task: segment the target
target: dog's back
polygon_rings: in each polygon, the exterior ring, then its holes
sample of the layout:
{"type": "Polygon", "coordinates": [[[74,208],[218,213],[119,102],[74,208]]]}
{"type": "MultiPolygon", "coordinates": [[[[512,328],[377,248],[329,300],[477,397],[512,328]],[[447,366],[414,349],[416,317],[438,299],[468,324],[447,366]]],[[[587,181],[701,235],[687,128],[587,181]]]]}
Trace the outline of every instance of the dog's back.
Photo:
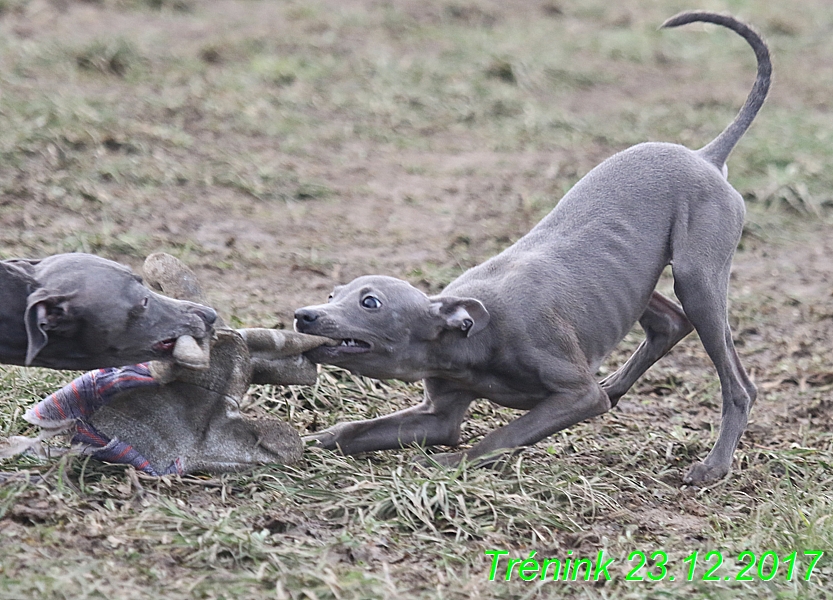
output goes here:
{"type": "Polygon", "coordinates": [[[590,364],[595,369],[628,332],[646,306],[664,268],[673,262],[675,243],[694,234],[706,240],[715,236],[708,228],[713,226],[733,249],[741,233],[745,208],[741,196],[731,187],[717,167],[683,146],[665,143],[643,143],[616,154],[593,169],[567,193],[553,211],[521,239],[500,254],[464,273],[444,290],[443,294],[475,297],[483,301],[493,320],[534,320],[538,310],[542,322],[555,309],[574,329],[590,364]]]}
{"type": "Polygon", "coordinates": [[[351,453],[410,444],[458,444],[465,411],[474,398],[486,397],[504,406],[530,411],[491,433],[464,453],[435,455],[431,459],[453,466],[463,456],[488,462],[492,452],[533,444],[553,433],[611,409],[645,371],[695,328],[717,371],[724,399],[719,438],[706,460],[693,466],[683,481],[698,484],[725,476],[757,392],[739,359],[728,323],[727,296],[731,259],[740,236],[745,210],[742,198],[726,181],[724,162],[763,104],[769,86],[770,66],[766,45],[753,30],[732,18],[708,13],[685,13],[667,21],[666,27],[701,21],[724,25],[746,38],[758,57],[758,76],[749,97],[735,120],[701,151],[663,143],[639,144],[612,157],[588,173],[534,229],[499,255],[464,273],[437,296],[429,298],[402,281],[370,277],[336,288],[329,304],[298,309],[295,317],[300,331],[330,336],[343,341],[321,358],[357,372],[377,376],[419,375],[425,379],[426,400],[417,406],[371,420],[341,424],[312,436],[321,445],[351,453]],[[596,380],[596,367],[638,320],[646,337],[626,363],[602,382],[596,380]],[[667,264],[673,265],[675,291],[682,308],[655,291],[656,282],[667,264]]]}

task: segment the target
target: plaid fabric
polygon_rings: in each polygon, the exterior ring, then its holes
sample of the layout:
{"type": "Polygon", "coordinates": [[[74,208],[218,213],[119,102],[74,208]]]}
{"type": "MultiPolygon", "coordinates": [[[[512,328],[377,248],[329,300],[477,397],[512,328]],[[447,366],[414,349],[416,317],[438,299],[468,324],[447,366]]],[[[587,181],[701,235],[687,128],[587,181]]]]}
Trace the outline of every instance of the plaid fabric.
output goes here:
{"type": "Polygon", "coordinates": [[[69,420],[85,420],[110,401],[116,394],[133,388],[154,385],[158,385],[153,379],[146,363],[126,367],[102,369],[86,373],[43,400],[27,412],[25,417],[27,421],[45,428],[52,428],[69,420]]]}
{"type": "Polygon", "coordinates": [[[72,445],[80,448],[82,452],[102,461],[132,465],[138,470],[154,475],[183,473],[183,466],[179,458],[160,473],[132,446],[115,437],[111,438],[96,429],[88,420],[90,416],[120,393],[131,389],[158,385],[151,376],[147,363],[124,367],[103,369],[84,374],[28,410],[24,417],[27,421],[47,429],[69,428],[74,422],[75,433],[71,441],[72,445]]]}

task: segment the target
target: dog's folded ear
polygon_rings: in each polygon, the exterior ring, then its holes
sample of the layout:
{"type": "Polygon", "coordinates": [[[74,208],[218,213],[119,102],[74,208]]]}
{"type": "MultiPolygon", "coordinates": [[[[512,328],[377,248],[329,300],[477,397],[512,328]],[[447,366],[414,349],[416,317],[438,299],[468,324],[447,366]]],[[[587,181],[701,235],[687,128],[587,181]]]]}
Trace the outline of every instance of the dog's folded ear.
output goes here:
{"type": "Polygon", "coordinates": [[[435,296],[431,298],[431,314],[442,319],[446,329],[456,329],[466,332],[467,338],[483,330],[489,324],[490,316],[486,308],[479,300],[472,298],[464,298],[449,296],[435,296]]]}
{"type": "Polygon", "coordinates": [[[30,366],[39,353],[48,343],[48,331],[55,329],[64,322],[67,315],[67,297],[57,295],[40,287],[28,296],[24,320],[27,336],[27,349],[25,365],[30,366]]]}

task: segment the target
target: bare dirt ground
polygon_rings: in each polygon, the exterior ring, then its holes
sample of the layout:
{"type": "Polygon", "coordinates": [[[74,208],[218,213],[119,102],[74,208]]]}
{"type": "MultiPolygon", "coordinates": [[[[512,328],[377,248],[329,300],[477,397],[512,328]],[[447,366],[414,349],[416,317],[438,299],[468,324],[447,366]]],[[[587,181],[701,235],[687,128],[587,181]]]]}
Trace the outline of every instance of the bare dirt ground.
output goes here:
{"type": "MultiPolygon", "coordinates": [[[[324,301],[331,288],[367,272],[400,276],[431,292],[520,237],[589,169],[614,152],[643,140],[667,140],[698,147],[716,135],[740,107],[754,75],[749,47],[712,27],[656,32],[657,24],[687,6],[673,0],[658,2],[391,1],[0,0],[0,256],[35,256],[64,251],[89,251],[138,267],[150,251],[170,251],[194,267],[215,307],[237,325],[291,327],[294,308],[324,301]]],[[[833,204],[832,10],[823,0],[760,3],[709,1],[699,7],[735,13],[759,26],[773,47],[776,78],[770,100],[729,161],[730,179],[749,202],[747,228],[733,267],[731,320],[740,352],[761,393],[729,479],[703,491],[682,487],[682,474],[713,442],[720,409],[717,379],[696,337],[686,340],[647,375],[613,412],[535,446],[507,473],[439,472],[413,467],[416,450],[355,459],[313,453],[299,469],[265,469],[236,477],[153,480],[72,458],[41,466],[25,458],[4,468],[45,475],[43,483],[0,483],[0,597],[337,598],[390,597],[681,597],[826,597],[833,571],[823,560],[809,582],[760,581],[728,582],[678,582],[625,582],[629,551],[664,549],[679,567],[691,551],[752,552],[831,550],[833,432],[833,240],[829,207],[833,204]],[[613,582],[553,588],[544,582],[489,582],[486,549],[506,548],[514,557],[609,553],[619,560],[613,582]]],[[[372,382],[327,369],[316,389],[254,389],[250,400],[311,431],[341,420],[384,413],[417,400],[419,387],[372,382]]],[[[3,434],[22,432],[21,410],[72,376],[11,368],[3,370],[3,434]]],[[[466,425],[465,437],[474,438],[513,416],[480,402],[466,425]]],[[[638,343],[637,331],[603,369],[614,369],[638,343]]]]}

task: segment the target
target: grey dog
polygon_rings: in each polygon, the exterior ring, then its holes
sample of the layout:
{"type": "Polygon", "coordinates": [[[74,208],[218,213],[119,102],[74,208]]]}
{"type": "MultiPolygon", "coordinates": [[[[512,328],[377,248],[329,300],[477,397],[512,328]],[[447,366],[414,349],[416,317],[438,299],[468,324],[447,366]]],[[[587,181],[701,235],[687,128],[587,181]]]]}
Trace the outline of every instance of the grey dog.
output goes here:
{"type": "Polygon", "coordinates": [[[747,100],[734,121],[714,141],[697,151],[670,143],[643,143],[614,155],[589,172],[534,229],[502,253],[464,273],[433,298],[398,279],[367,275],[335,289],[328,303],[299,309],[295,314],[297,331],[343,340],[339,346],[317,348],[306,355],[316,362],[333,364],[370,377],[424,380],[425,398],[419,405],[383,417],[337,425],[310,437],[320,445],[349,454],[415,444],[457,446],[466,409],[475,398],[487,398],[502,406],[529,411],[488,435],[466,452],[434,455],[437,462],[454,465],[463,457],[486,463],[501,452],[533,444],[562,429],[608,411],[650,366],[695,328],[719,375],[723,397],[722,420],[716,444],[703,462],[692,465],[683,482],[697,485],[725,477],[757,393],[739,359],[728,323],[727,296],[731,261],[742,232],[745,208],[741,195],[727,182],[725,161],[763,104],[769,88],[771,67],[768,49],[758,33],[732,17],[705,12],[687,12],[667,20],[665,28],[700,21],[722,25],[741,35],[751,46],[757,58],[757,77],[747,100]],[[597,383],[597,369],[638,320],[647,337],[621,369],[597,383]],[[670,263],[681,308],[654,290],[661,272],[670,263]]]}
{"type": "Polygon", "coordinates": [[[170,360],[174,358],[181,339],[188,338],[192,343],[210,338],[216,314],[212,308],[161,296],[142,285],[141,279],[128,268],[110,260],[83,253],[56,254],[41,260],[15,259],[0,261],[0,363],[84,370],[127,365],[152,360],[170,360]]]}

